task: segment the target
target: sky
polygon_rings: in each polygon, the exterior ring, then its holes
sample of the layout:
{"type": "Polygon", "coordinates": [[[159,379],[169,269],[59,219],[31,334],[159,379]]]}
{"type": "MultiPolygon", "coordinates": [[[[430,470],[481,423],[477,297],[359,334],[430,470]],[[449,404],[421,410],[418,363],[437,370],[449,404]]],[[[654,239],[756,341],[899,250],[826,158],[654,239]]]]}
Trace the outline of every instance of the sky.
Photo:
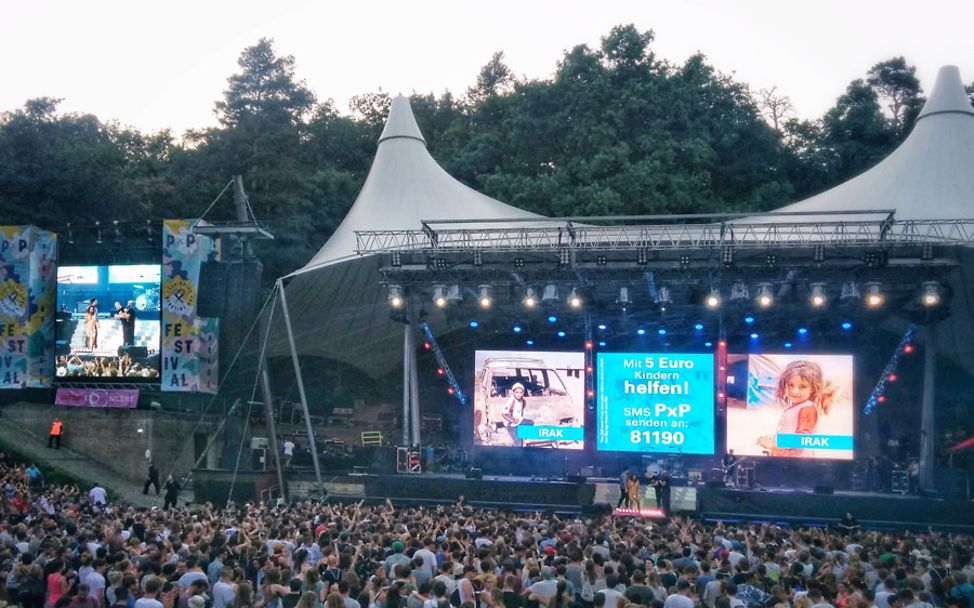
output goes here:
{"type": "Polygon", "coordinates": [[[16,110],[28,99],[44,96],[62,98],[61,111],[88,113],[151,133],[168,127],[176,133],[217,125],[213,110],[242,51],[264,37],[274,38],[276,52],[295,56],[297,77],[304,80],[320,99],[333,99],[339,111],[347,111],[351,96],[381,90],[390,93],[464,93],[495,51],[504,51],[507,65],[520,77],[549,78],[565,52],[580,43],[595,47],[614,25],[631,23],[656,35],[652,48],[658,57],[679,64],[698,51],[704,53],[712,65],[757,89],[775,87],[790,98],[800,118],[820,118],[854,78],[864,77],[871,65],[901,54],[916,67],[925,91],[930,91],[939,66],[957,64],[966,83],[974,82],[974,37],[970,34],[974,5],[970,0],[927,0],[920,2],[857,0],[558,0],[437,0],[342,2],[299,0],[172,0],[165,2],[40,0],[0,3],[0,112],[16,110]]]}

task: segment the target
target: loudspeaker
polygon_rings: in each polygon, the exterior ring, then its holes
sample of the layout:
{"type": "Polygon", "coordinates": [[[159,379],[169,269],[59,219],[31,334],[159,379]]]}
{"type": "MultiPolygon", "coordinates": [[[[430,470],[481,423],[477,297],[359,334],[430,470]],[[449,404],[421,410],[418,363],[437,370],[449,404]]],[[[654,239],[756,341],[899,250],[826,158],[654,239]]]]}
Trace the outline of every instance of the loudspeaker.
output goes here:
{"type": "Polygon", "coordinates": [[[465,478],[470,479],[475,479],[479,480],[483,478],[482,469],[474,467],[470,467],[465,473],[465,478]]]}
{"type": "Polygon", "coordinates": [[[814,493],[818,494],[829,495],[834,495],[834,489],[832,486],[818,485],[814,487],[814,493]]]}
{"type": "Polygon", "coordinates": [[[197,315],[201,317],[221,317],[227,297],[228,265],[222,262],[206,261],[201,264],[197,302],[197,315]]]}
{"type": "Polygon", "coordinates": [[[721,480],[711,480],[706,482],[706,487],[713,489],[721,489],[725,487],[725,483],[721,480]]]}
{"type": "Polygon", "coordinates": [[[146,346],[122,345],[118,349],[118,355],[121,356],[127,353],[132,359],[140,358],[144,358],[148,357],[148,350],[146,346]]]}

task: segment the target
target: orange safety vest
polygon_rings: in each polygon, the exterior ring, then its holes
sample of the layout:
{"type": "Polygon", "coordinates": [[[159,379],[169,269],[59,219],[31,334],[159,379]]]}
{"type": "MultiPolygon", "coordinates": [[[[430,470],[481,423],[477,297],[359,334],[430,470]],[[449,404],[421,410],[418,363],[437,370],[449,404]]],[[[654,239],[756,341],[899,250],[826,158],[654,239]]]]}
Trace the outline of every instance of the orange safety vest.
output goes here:
{"type": "Polygon", "coordinates": [[[58,436],[62,434],[62,421],[53,421],[50,433],[53,436],[58,436]]]}

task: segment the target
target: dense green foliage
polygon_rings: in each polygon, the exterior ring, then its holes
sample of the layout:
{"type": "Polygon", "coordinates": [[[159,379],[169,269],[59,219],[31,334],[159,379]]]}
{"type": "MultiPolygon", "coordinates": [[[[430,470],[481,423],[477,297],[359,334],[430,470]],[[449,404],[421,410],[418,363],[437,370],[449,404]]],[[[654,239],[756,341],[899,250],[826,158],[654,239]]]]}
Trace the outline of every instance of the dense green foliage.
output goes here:
{"type": "MultiPolygon", "coordinates": [[[[486,63],[465,95],[412,95],[413,108],[434,157],[454,176],[485,193],[523,208],[550,215],[650,214],[766,210],[824,189],[875,164],[906,136],[923,101],[914,69],[901,56],[878,64],[852,83],[820,121],[794,120],[789,100],[771,91],[753,95],[746,85],[716,71],[700,54],[677,66],[655,57],[652,33],[621,25],[605,35],[598,49],[582,45],[565,53],[550,80],[518,80],[499,51],[486,63]]],[[[350,206],[367,173],[391,99],[381,92],[354,97],[350,114],[342,114],[329,102],[321,102],[294,74],[295,58],[277,56],[270,40],[263,39],[244,51],[215,109],[220,126],[175,137],[171,132],[148,135],[87,115],[58,113],[58,99],[34,99],[0,117],[0,216],[3,224],[33,223],[62,233],[68,221],[78,230],[97,221],[145,224],[146,219],[199,216],[234,174],[241,174],[256,215],[278,238],[259,252],[268,267],[265,277],[276,277],[304,263],[333,231],[350,206]]],[[[216,213],[229,216],[230,204],[217,207],[216,213]]]]}

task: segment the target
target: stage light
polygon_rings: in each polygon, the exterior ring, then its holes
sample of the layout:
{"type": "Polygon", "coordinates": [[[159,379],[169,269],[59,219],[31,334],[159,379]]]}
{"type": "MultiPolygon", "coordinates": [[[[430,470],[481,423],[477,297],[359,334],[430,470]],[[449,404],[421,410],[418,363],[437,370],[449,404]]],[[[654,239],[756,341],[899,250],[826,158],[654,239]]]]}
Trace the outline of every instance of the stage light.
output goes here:
{"type": "Polygon", "coordinates": [[[713,345],[713,343],[709,341],[708,341],[703,344],[707,347],[712,347],[713,345]]]}
{"type": "Polygon", "coordinates": [[[433,286],[433,303],[438,308],[444,308],[447,306],[448,302],[446,295],[447,286],[440,284],[433,286]]]}
{"type": "Polygon", "coordinates": [[[69,221],[66,226],[67,228],[67,243],[73,245],[74,243],[73,233],[72,231],[71,224],[69,221]]]}
{"type": "Polygon", "coordinates": [[[628,287],[621,287],[619,293],[618,297],[616,300],[616,304],[620,306],[623,311],[624,312],[631,303],[628,287]]]}
{"type": "Polygon", "coordinates": [[[659,308],[661,312],[666,312],[667,308],[672,304],[672,300],[669,287],[661,286],[657,292],[654,302],[659,308]]]}
{"type": "Polygon", "coordinates": [[[660,336],[664,336],[667,334],[667,330],[665,328],[661,328],[657,331],[660,336]]]}
{"type": "Polygon", "coordinates": [[[555,315],[551,315],[547,317],[547,319],[550,323],[554,323],[557,322],[557,318],[555,315]]]}
{"type": "Polygon", "coordinates": [[[526,341],[526,345],[531,346],[533,346],[535,342],[533,342],[535,341],[530,339],[526,341]]]}
{"type": "Polygon", "coordinates": [[[475,329],[479,327],[479,322],[475,320],[471,320],[469,324],[470,327],[475,329]]]}
{"type": "Polygon", "coordinates": [[[522,331],[522,327],[518,325],[516,325],[512,328],[514,333],[519,333],[522,331]]]}
{"type": "Polygon", "coordinates": [[[537,305],[537,297],[535,292],[533,288],[526,288],[524,297],[522,303],[525,308],[532,309],[537,305]]]}
{"type": "Polygon", "coordinates": [[[811,287],[810,304],[815,308],[822,308],[827,302],[827,298],[825,288],[825,283],[812,283],[811,287]]]}
{"type": "Polygon", "coordinates": [[[705,305],[710,309],[715,309],[719,307],[721,303],[721,300],[719,292],[717,288],[711,288],[710,292],[705,299],[705,305]]]}
{"type": "Polygon", "coordinates": [[[452,386],[447,388],[447,393],[452,396],[453,395],[455,394],[455,390],[452,386]]]}
{"type": "Polygon", "coordinates": [[[639,248],[637,251],[637,256],[636,261],[638,265],[644,265],[648,264],[648,260],[649,256],[647,248],[639,248]]]}
{"type": "Polygon", "coordinates": [[[768,267],[772,267],[776,266],[777,262],[777,257],[775,253],[766,253],[766,264],[768,267]]]}
{"type": "Polygon", "coordinates": [[[797,331],[799,335],[805,335],[808,333],[808,329],[805,327],[799,327],[797,331]]]}
{"type": "Polygon", "coordinates": [[[445,270],[447,267],[447,263],[446,259],[442,258],[432,258],[432,265],[435,270],[445,270]]]}
{"type": "Polygon", "coordinates": [[[570,307],[574,309],[579,309],[582,305],[582,299],[575,288],[573,288],[567,300],[570,307]]]}
{"type": "Polygon", "coordinates": [[[593,348],[593,344],[591,341],[587,341],[584,343],[585,349],[589,350],[593,348]]]}
{"type": "Polygon", "coordinates": [[[699,323],[698,323],[694,325],[694,329],[697,331],[701,331],[704,329],[704,325],[699,323]]]}
{"type": "Polygon", "coordinates": [[[604,266],[608,264],[607,256],[601,254],[599,255],[598,255],[596,259],[597,265],[602,266],[604,266]]]}
{"type": "Polygon", "coordinates": [[[846,321],[841,324],[841,328],[844,330],[848,330],[847,331],[852,329],[853,325],[850,321],[846,321]]]}
{"type": "Polygon", "coordinates": [[[100,225],[100,221],[96,221],[95,223],[96,229],[96,244],[101,245],[103,241],[102,238],[102,234],[100,225]]]}
{"type": "Polygon", "coordinates": [[[887,400],[886,399],[885,395],[881,395],[877,397],[877,402],[882,403],[883,403],[887,400]]]}
{"type": "Polygon", "coordinates": [[[446,294],[446,298],[449,304],[455,305],[461,302],[463,298],[463,292],[459,284],[451,284],[447,290],[446,294]]]}
{"type": "Polygon", "coordinates": [[[887,380],[890,382],[896,382],[898,378],[898,377],[895,373],[891,373],[887,376],[887,380]]]}
{"type": "Polygon", "coordinates": [[[492,298],[492,289],[490,285],[484,284],[479,286],[479,296],[478,300],[480,307],[486,309],[491,307],[493,301],[492,298]]]}
{"type": "Polygon", "coordinates": [[[606,346],[606,342],[604,341],[600,341],[599,344],[600,347],[604,347],[606,346]]]}
{"type": "Polygon", "coordinates": [[[555,284],[550,283],[545,285],[542,295],[542,302],[546,304],[552,304],[557,303],[558,299],[558,290],[555,284]]]}
{"type": "Polygon", "coordinates": [[[903,353],[905,354],[909,354],[913,353],[915,349],[913,345],[911,344],[906,344],[903,348],[903,353]]]}
{"type": "Polygon", "coordinates": [[[593,373],[594,369],[594,367],[590,365],[588,366],[586,366],[585,371],[589,374],[593,373]]]}
{"type": "MultiPolygon", "coordinates": [[[[152,220],[146,220],[146,240],[150,243],[156,242],[155,236],[153,232],[152,220]]],[[[69,243],[73,244],[73,240],[69,240],[69,243]]]]}
{"type": "Polygon", "coordinates": [[[772,287],[770,283],[759,283],[757,287],[757,292],[756,301],[759,306],[763,308],[768,308],[774,303],[774,299],[772,291],[772,287]]]}
{"type": "Polygon", "coordinates": [[[825,258],[825,250],[823,245],[818,244],[813,247],[813,261],[817,263],[822,263],[825,258]]]}
{"type": "Polygon", "coordinates": [[[751,315],[748,315],[744,317],[744,322],[747,324],[752,324],[755,322],[755,318],[751,315]]]}
{"type": "Polygon", "coordinates": [[[563,338],[566,336],[566,332],[562,331],[558,331],[557,334],[558,337],[563,338]]]}
{"type": "Polygon", "coordinates": [[[636,333],[641,336],[645,335],[646,332],[645,329],[639,328],[636,333]]]}
{"type": "Polygon", "coordinates": [[[858,301],[862,297],[858,286],[855,281],[847,281],[842,284],[840,299],[843,302],[858,301]]]}
{"type": "Polygon", "coordinates": [[[867,282],[865,285],[866,291],[865,302],[868,307],[875,308],[882,306],[885,300],[884,296],[881,289],[881,284],[878,282],[867,282]]]}
{"type": "Polygon", "coordinates": [[[733,246],[728,245],[723,247],[721,253],[721,261],[724,266],[729,266],[733,265],[734,261],[734,250],[733,246]]]}
{"type": "Polygon", "coordinates": [[[443,376],[441,375],[445,375],[445,370],[442,368],[438,368],[437,370],[437,374],[443,376]]]}
{"type": "Polygon", "coordinates": [[[587,397],[591,398],[594,397],[595,393],[593,390],[588,390],[587,393],[587,397]]]}
{"type": "Polygon", "coordinates": [[[604,324],[600,324],[596,327],[598,327],[598,329],[603,331],[607,329],[607,326],[604,324]]]}
{"type": "Polygon", "coordinates": [[[937,306],[941,302],[940,285],[936,282],[930,281],[922,283],[922,292],[921,301],[924,306],[929,307],[937,306]]]}
{"type": "Polygon", "coordinates": [[[934,257],[933,245],[930,243],[924,243],[921,248],[920,259],[924,262],[929,262],[933,261],[934,257]]]}
{"type": "Polygon", "coordinates": [[[515,268],[521,268],[524,266],[525,262],[523,257],[519,256],[518,256],[513,259],[513,264],[515,268]]]}
{"type": "Polygon", "coordinates": [[[432,346],[430,342],[426,341],[425,343],[424,341],[424,349],[427,350],[431,350],[432,346]]]}
{"type": "Polygon", "coordinates": [[[472,262],[475,267],[479,267],[482,266],[483,262],[482,252],[479,250],[475,250],[473,253],[473,260],[472,262]]]}
{"type": "Polygon", "coordinates": [[[559,265],[564,266],[568,266],[571,261],[571,254],[570,250],[566,248],[559,249],[559,265]]]}
{"type": "Polygon", "coordinates": [[[122,234],[119,227],[119,220],[113,220],[114,236],[114,240],[116,244],[120,244],[122,241],[122,234]]]}
{"type": "Polygon", "coordinates": [[[784,348],[788,349],[792,348],[793,344],[791,342],[787,342],[785,343],[784,344],[784,348]]]}
{"type": "Polygon", "coordinates": [[[402,267],[402,259],[401,252],[396,251],[391,254],[391,267],[402,267]]]}
{"type": "Polygon", "coordinates": [[[401,308],[404,304],[403,291],[401,285],[389,285],[387,292],[387,300],[390,306],[395,309],[401,308]]]}
{"type": "Polygon", "coordinates": [[[690,265],[691,261],[691,257],[685,254],[680,256],[680,265],[683,267],[687,267],[690,265]]]}
{"type": "Polygon", "coordinates": [[[749,299],[749,290],[745,283],[739,280],[732,285],[730,298],[731,302],[737,302],[744,301],[749,299]]]}
{"type": "Polygon", "coordinates": [[[756,340],[759,338],[759,334],[757,333],[751,333],[750,335],[750,339],[755,340],[756,340]]]}

